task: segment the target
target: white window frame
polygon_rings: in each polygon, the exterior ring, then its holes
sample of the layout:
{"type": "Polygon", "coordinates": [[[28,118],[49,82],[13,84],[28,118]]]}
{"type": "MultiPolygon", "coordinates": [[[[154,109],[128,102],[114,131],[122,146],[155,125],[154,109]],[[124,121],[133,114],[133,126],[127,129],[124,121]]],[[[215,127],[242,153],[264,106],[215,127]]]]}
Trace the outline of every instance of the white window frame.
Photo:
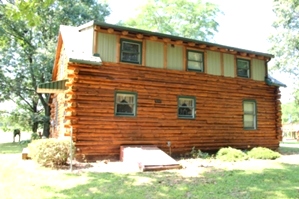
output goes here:
{"type": "Polygon", "coordinates": [[[186,55],[187,53],[186,57],[187,63],[187,70],[191,71],[204,72],[204,53],[199,51],[191,50],[187,50],[186,55]],[[192,53],[199,54],[201,59],[200,60],[196,60],[189,57],[189,53],[192,53]],[[191,62],[199,63],[200,67],[201,68],[191,67],[189,63],[191,62]]]}
{"type": "Polygon", "coordinates": [[[142,43],[137,41],[124,39],[121,39],[120,42],[121,43],[120,48],[120,62],[123,62],[137,64],[141,64],[142,62],[142,43]],[[138,47],[137,52],[129,49],[125,49],[125,44],[134,45],[136,45],[138,47]],[[126,58],[125,54],[134,56],[135,55],[137,59],[136,61],[132,60],[131,60],[128,58],[126,58]]]}
{"type": "Polygon", "coordinates": [[[115,115],[118,116],[136,116],[137,110],[137,93],[131,92],[116,92],[115,95],[115,115]],[[120,105],[121,107],[122,105],[127,106],[133,110],[130,112],[119,112],[118,110],[120,105]],[[123,100],[128,101],[126,98],[127,97],[133,97],[133,101],[131,102],[123,102],[123,100]],[[118,99],[122,98],[121,99],[121,100],[118,99]]]}
{"type": "MultiPolygon", "coordinates": [[[[254,100],[244,100],[243,103],[243,125],[244,129],[255,130],[257,129],[257,108],[256,101],[254,100]],[[249,111],[245,109],[246,104],[251,104],[253,108],[254,109],[249,111]],[[252,122],[253,122],[252,125],[248,125],[246,119],[247,118],[249,117],[252,118],[252,122]]],[[[249,121],[250,123],[251,121],[251,120],[249,121]]]]}
{"type": "Polygon", "coordinates": [[[246,78],[250,78],[250,60],[245,59],[237,58],[236,63],[237,61],[237,76],[240,77],[246,78]],[[241,63],[246,63],[247,65],[247,67],[245,68],[241,68],[241,63]],[[245,71],[247,72],[245,72],[246,74],[247,75],[243,75],[244,70],[245,71]]]}
{"type": "Polygon", "coordinates": [[[177,105],[177,111],[178,118],[185,119],[194,119],[196,114],[196,99],[195,97],[187,96],[178,96],[177,105]],[[183,113],[186,113],[185,110],[190,111],[191,108],[191,115],[187,115],[183,113]],[[191,105],[186,104],[186,101],[190,101],[191,99],[192,103],[191,105]],[[183,103],[182,104],[179,102],[183,101],[183,103]]]}

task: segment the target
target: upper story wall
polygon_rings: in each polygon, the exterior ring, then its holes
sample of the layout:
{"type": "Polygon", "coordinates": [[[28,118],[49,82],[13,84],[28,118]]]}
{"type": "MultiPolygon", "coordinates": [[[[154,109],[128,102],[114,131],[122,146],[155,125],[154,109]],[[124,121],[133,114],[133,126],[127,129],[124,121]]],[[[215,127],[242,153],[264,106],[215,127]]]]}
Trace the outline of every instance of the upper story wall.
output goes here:
{"type": "Polygon", "coordinates": [[[172,70],[189,71],[195,71],[199,73],[204,73],[228,77],[233,77],[248,78],[259,81],[264,81],[267,72],[266,61],[265,57],[244,53],[238,53],[224,49],[220,49],[204,46],[198,46],[191,43],[187,43],[180,41],[175,41],[165,38],[150,37],[138,36],[127,33],[114,32],[113,30],[97,30],[95,27],[94,35],[95,41],[93,45],[93,53],[99,53],[103,63],[108,62],[130,64],[135,64],[146,67],[161,68],[172,70]],[[136,45],[136,50],[139,46],[140,54],[139,63],[122,61],[123,43],[125,42],[130,46],[130,42],[136,45]],[[195,60],[194,64],[202,65],[202,70],[194,70],[189,68],[188,65],[191,59],[189,56],[188,52],[193,52],[198,53],[199,59],[195,60]],[[239,66],[240,63],[244,65],[239,66]]]}

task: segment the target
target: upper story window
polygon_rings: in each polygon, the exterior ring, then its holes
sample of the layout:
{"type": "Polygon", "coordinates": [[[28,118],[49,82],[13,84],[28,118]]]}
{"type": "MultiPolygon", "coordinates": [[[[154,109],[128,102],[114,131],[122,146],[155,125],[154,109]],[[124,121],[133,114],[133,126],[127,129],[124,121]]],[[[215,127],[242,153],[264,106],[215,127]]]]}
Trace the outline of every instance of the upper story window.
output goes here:
{"type": "Polygon", "coordinates": [[[181,118],[185,118],[189,119],[191,118],[195,118],[195,103],[196,105],[195,98],[193,97],[186,97],[180,96],[182,97],[178,97],[178,117],[181,118]]]}
{"type": "Polygon", "coordinates": [[[240,77],[249,78],[250,76],[250,61],[245,59],[237,59],[237,76],[240,77]]]}
{"type": "Polygon", "coordinates": [[[243,125],[245,129],[253,129],[253,130],[257,128],[257,124],[256,109],[256,102],[253,100],[246,100],[244,101],[243,102],[243,125]]]}
{"type": "Polygon", "coordinates": [[[137,98],[137,94],[135,93],[117,92],[116,91],[115,98],[115,115],[124,116],[136,116],[137,98]]]}
{"type": "Polygon", "coordinates": [[[142,46],[141,42],[139,42],[132,40],[127,40],[121,39],[121,46],[120,53],[121,53],[120,57],[120,61],[123,62],[133,63],[137,64],[141,64],[141,58],[142,54],[141,49],[142,51],[142,46]]]}
{"type": "Polygon", "coordinates": [[[204,53],[202,52],[187,50],[187,66],[188,70],[192,70],[196,71],[203,72],[204,68],[204,53]]]}

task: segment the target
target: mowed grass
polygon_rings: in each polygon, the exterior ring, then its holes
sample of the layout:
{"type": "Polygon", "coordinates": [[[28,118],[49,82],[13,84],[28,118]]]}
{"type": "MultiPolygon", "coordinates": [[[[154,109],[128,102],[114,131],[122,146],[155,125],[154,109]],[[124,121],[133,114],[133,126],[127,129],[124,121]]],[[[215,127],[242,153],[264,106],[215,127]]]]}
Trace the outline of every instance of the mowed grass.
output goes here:
{"type": "MultiPolygon", "coordinates": [[[[299,198],[299,165],[283,164],[273,161],[273,165],[269,165],[266,169],[258,166],[245,170],[223,170],[215,168],[208,169],[192,177],[187,177],[178,172],[171,171],[155,172],[115,173],[105,173],[85,172],[76,170],[72,172],[65,170],[58,170],[41,167],[31,160],[21,160],[21,145],[10,143],[0,144],[0,198],[6,199],[10,198],[31,199],[51,198],[68,199],[100,198],[141,199],[158,199],[162,198],[177,199],[183,198],[190,199],[196,198],[203,199],[230,199],[234,198],[247,199],[258,199],[263,198],[268,199],[299,198]],[[9,150],[10,147],[14,149],[9,150]]],[[[292,152],[298,154],[296,150],[292,152]]]]}
{"type": "Polygon", "coordinates": [[[27,144],[13,143],[3,143],[1,144],[0,145],[0,154],[12,154],[21,153],[23,149],[27,147],[27,144]]]}

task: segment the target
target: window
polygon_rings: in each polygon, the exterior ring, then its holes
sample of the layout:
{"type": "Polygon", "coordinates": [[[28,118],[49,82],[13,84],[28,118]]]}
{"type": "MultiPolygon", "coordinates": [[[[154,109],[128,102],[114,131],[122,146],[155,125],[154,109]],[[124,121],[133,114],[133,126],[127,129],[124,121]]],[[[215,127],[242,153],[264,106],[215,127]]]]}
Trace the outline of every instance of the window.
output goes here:
{"type": "Polygon", "coordinates": [[[237,59],[237,76],[242,77],[249,78],[250,76],[250,62],[249,60],[241,59],[237,59]]]}
{"type": "Polygon", "coordinates": [[[188,70],[192,70],[196,71],[203,72],[204,68],[204,53],[195,51],[192,51],[188,50],[187,53],[187,66],[188,70]]]}
{"type": "Polygon", "coordinates": [[[178,117],[181,118],[195,118],[195,98],[193,97],[178,97],[178,117]]]}
{"type": "Polygon", "coordinates": [[[243,101],[243,109],[244,113],[243,118],[243,125],[245,129],[255,129],[257,128],[256,113],[256,102],[252,100],[247,100],[243,101]]]}
{"type": "Polygon", "coordinates": [[[137,99],[136,101],[137,95],[136,93],[129,93],[121,92],[117,92],[115,95],[115,115],[124,116],[136,116],[136,107],[137,99]]]}
{"type": "Polygon", "coordinates": [[[121,54],[120,56],[121,60],[119,61],[124,62],[132,63],[141,64],[141,55],[142,55],[141,51],[142,47],[141,42],[139,42],[128,40],[121,40],[121,48],[120,52],[121,54]]]}

